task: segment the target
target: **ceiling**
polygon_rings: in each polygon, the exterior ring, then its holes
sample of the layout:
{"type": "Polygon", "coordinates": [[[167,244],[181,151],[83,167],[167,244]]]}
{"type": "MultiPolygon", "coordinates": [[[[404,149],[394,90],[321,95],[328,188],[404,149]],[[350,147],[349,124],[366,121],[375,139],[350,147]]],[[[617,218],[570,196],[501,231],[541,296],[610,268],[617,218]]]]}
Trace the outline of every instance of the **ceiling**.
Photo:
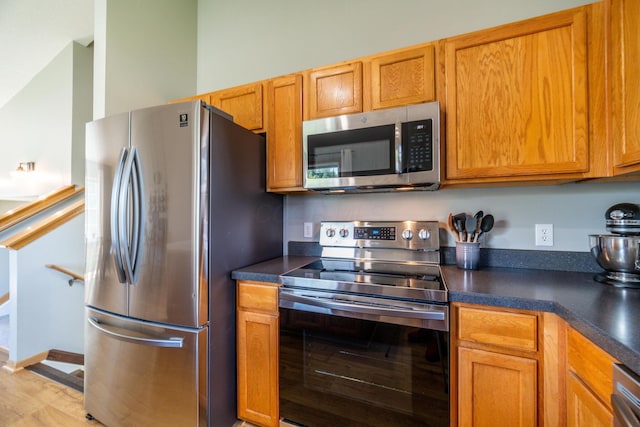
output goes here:
{"type": "Polygon", "coordinates": [[[65,47],[72,41],[76,41],[85,46],[93,42],[94,26],[94,0],[0,0],[0,109],[24,87],[65,47]]]}

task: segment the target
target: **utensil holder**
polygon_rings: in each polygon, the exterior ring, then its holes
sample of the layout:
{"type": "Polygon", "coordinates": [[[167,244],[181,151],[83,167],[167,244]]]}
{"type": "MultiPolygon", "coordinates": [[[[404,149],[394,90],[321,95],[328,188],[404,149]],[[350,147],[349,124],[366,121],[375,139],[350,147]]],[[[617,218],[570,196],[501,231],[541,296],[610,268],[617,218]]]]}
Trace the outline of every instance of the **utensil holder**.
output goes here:
{"type": "Polygon", "coordinates": [[[474,270],[478,269],[480,254],[480,242],[456,242],[456,264],[458,268],[463,269],[470,270],[474,270]]]}

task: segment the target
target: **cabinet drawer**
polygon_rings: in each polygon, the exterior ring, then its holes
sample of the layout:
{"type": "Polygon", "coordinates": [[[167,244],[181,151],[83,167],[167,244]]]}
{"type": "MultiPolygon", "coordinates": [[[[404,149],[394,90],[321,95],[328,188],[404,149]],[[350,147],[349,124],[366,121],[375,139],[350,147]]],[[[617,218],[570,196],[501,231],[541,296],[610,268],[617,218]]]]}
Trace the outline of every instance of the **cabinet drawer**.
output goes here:
{"type": "Polygon", "coordinates": [[[615,359],[599,347],[594,344],[574,329],[569,328],[567,335],[567,360],[570,371],[574,372],[606,405],[610,410],[610,398],[613,388],[612,370],[615,359]]]}
{"type": "Polygon", "coordinates": [[[534,314],[486,310],[467,307],[458,307],[458,339],[461,340],[486,344],[496,345],[517,350],[537,351],[538,317],[534,314]]]}
{"type": "Polygon", "coordinates": [[[278,313],[278,285],[269,283],[242,282],[238,282],[237,305],[239,309],[252,310],[256,310],[274,314],[278,313]]]}

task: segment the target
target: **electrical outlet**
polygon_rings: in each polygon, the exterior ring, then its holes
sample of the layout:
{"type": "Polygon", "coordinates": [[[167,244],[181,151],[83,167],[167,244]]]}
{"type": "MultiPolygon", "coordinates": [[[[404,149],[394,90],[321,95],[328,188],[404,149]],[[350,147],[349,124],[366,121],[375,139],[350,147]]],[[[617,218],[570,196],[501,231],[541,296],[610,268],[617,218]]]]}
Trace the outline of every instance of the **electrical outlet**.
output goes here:
{"type": "Polygon", "coordinates": [[[304,224],[303,235],[304,238],[312,238],[313,236],[313,223],[309,222],[305,222],[304,224]]]}
{"type": "Polygon", "coordinates": [[[535,224],[535,246],[553,246],[553,224],[535,224]]]}

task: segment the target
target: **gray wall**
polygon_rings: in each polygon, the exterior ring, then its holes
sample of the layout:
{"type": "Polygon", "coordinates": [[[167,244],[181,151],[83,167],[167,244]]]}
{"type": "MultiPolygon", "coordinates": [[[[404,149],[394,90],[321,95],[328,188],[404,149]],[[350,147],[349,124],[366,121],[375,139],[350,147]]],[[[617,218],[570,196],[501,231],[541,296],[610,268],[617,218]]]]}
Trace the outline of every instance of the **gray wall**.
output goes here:
{"type": "Polygon", "coordinates": [[[236,1],[198,0],[198,67],[197,92],[202,93],[328,64],[425,42],[589,3],[584,0],[430,0],[397,0],[393,1],[367,0],[269,0],[242,0],[236,1]]]}
{"type": "Polygon", "coordinates": [[[95,0],[94,118],[99,118],[139,108],[156,105],[195,94],[196,90],[197,0],[95,0]]]}

